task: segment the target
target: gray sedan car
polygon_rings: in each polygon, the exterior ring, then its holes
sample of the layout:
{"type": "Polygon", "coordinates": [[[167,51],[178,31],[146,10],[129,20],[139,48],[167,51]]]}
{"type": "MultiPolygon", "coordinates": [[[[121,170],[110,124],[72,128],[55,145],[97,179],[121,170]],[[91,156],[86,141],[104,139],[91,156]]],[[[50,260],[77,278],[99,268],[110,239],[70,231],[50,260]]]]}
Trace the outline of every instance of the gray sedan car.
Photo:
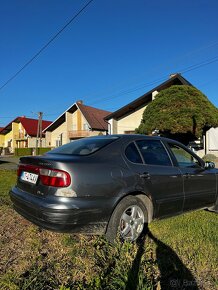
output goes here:
{"type": "Polygon", "coordinates": [[[22,157],[19,163],[17,185],[11,190],[10,194],[15,210],[27,219],[39,226],[46,229],[62,232],[79,232],[95,234],[105,234],[108,239],[112,241],[118,236],[123,240],[135,241],[143,234],[147,224],[154,219],[177,215],[192,210],[207,208],[217,209],[217,178],[218,170],[214,168],[214,164],[206,163],[180,143],[166,138],[137,135],[109,135],[103,136],[84,138],[59,147],[42,156],[28,157],[22,157]]]}

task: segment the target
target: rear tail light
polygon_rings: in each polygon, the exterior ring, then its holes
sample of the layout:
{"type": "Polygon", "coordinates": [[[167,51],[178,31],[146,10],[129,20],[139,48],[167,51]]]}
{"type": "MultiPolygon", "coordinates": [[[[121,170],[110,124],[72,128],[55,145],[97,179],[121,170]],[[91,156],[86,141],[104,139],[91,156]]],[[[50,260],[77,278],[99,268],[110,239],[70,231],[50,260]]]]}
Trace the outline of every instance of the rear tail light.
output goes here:
{"type": "Polygon", "coordinates": [[[40,175],[40,179],[42,183],[43,184],[48,186],[61,187],[67,187],[70,185],[71,181],[70,175],[67,172],[58,170],[54,170],[50,169],[41,168],[39,169],[40,175]]]}
{"type": "Polygon", "coordinates": [[[39,167],[32,165],[21,164],[18,166],[17,175],[19,178],[21,174],[23,171],[34,173],[37,174],[39,174],[39,167]]]}
{"type": "Polygon", "coordinates": [[[66,172],[61,170],[53,169],[43,168],[36,166],[32,165],[28,165],[20,164],[18,168],[17,173],[18,177],[20,177],[21,173],[24,171],[36,174],[38,174],[41,182],[43,185],[57,187],[68,187],[71,183],[71,178],[69,174],[69,173],[66,172]]]}

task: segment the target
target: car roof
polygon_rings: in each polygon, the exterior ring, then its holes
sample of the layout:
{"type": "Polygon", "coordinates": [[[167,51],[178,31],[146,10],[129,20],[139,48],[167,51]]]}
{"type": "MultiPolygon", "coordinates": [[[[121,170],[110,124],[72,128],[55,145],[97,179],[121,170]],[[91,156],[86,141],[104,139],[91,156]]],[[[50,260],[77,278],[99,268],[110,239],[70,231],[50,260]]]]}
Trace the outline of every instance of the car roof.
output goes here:
{"type": "Polygon", "coordinates": [[[139,134],[112,134],[110,135],[104,135],[88,137],[89,138],[95,138],[99,139],[106,138],[119,138],[128,141],[139,139],[156,140],[160,140],[168,142],[172,142],[175,143],[185,145],[175,140],[164,137],[158,136],[154,136],[139,134]]]}

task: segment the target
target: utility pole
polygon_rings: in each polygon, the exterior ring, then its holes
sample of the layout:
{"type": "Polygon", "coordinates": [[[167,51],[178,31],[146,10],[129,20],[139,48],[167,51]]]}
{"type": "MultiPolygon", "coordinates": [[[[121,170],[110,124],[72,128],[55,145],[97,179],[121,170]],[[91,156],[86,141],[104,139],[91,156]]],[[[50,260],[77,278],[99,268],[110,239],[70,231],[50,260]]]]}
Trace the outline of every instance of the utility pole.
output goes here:
{"type": "Polygon", "coordinates": [[[36,150],[35,155],[37,155],[38,144],[40,148],[41,146],[42,148],[42,120],[43,112],[38,112],[38,122],[37,129],[36,144],[36,150]]]}

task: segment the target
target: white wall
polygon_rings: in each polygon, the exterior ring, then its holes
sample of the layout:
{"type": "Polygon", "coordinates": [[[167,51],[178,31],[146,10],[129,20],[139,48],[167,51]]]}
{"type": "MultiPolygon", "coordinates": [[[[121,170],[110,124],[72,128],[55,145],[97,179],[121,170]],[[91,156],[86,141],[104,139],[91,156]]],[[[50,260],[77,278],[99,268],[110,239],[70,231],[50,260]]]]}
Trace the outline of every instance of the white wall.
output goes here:
{"type": "Polygon", "coordinates": [[[207,154],[211,154],[209,153],[216,155],[218,158],[218,127],[216,128],[212,128],[206,132],[206,140],[207,154]]]}
{"type": "Polygon", "coordinates": [[[146,107],[147,106],[143,106],[143,107],[134,112],[133,112],[122,118],[118,120],[111,119],[107,122],[111,125],[108,125],[108,132],[111,134],[124,134],[126,130],[127,131],[135,131],[135,130],[140,124],[142,119],[143,113],[146,107]]]}

